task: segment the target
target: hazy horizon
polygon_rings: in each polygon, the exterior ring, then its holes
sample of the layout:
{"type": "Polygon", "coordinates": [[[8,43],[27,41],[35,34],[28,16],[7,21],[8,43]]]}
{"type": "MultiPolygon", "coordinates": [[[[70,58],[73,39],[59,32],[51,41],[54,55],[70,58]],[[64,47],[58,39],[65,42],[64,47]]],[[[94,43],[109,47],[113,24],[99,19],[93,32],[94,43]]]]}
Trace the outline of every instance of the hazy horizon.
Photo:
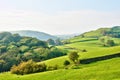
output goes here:
{"type": "Polygon", "coordinates": [[[48,33],[53,35],[70,34],[87,32],[88,31],[98,29],[98,28],[118,26],[120,25],[120,11],[119,6],[120,0],[78,0],[18,0],[0,0],[0,31],[11,31],[26,30],[30,30],[43,32],[48,33]]]}

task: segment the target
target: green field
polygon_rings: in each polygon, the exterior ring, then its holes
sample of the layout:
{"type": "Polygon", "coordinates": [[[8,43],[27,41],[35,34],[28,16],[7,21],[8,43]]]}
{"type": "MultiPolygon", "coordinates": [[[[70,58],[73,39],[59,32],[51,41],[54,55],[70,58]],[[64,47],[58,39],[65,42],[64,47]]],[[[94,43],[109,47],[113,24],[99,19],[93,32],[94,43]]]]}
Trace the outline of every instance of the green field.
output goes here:
{"type": "MultiPolygon", "coordinates": [[[[67,48],[71,48],[71,47],[75,49],[72,50],[77,50],[79,51],[80,58],[81,59],[93,58],[96,57],[108,55],[118,53],[120,52],[120,46],[108,47],[104,47],[99,44],[99,40],[91,40],[91,38],[84,38],[86,39],[82,38],[83,39],[79,38],[75,38],[70,40],[72,41],[71,42],[73,43],[62,46],[58,46],[59,48],[71,50],[70,51],[73,49],[69,49],[67,48]],[[86,52],[82,52],[78,50],[81,50],[83,50],[81,49],[85,49],[88,51],[86,52]],[[82,42],[84,41],[82,40],[88,40],[86,41],[82,42]]],[[[64,60],[68,60],[68,56],[62,56],[64,57],[60,57],[52,59],[45,61],[44,62],[49,65],[60,65],[58,66],[63,67],[63,64],[64,60]]],[[[117,45],[119,43],[119,39],[117,38],[115,39],[114,37],[114,39],[117,45]]]]}
{"type": "Polygon", "coordinates": [[[80,69],[67,69],[69,70],[62,69],[54,71],[50,71],[46,72],[38,73],[28,75],[20,76],[8,73],[4,73],[0,74],[0,80],[120,80],[120,62],[119,64],[120,59],[118,58],[114,58],[116,59],[112,59],[98,62],[90,64],[80,67],[80,69]]]}
{"type": "MultiPolygon", "coordinates": [[[[76,68],[78,69],[63,69],[63,63],[65,60],[69,60],[67,55],[62,57],[54,58],[49,60],[43,61],[45,64],[50,65],[58,65],[60,69],[52,71],[48,71],[39,73],[32,74],[20,76],[20,75],[11,74],[10,72],[2,73],[0,75],[0,80],[120,80],[120,58],[114,58],[106,60],[94,62],[95,63],[85,64],[81,64],[76,68]]],[[[70,51],[75,50],[79,51],[80,59],[85,59],[98,57],[113,54],[120,53],[120,49],[119,42],[120,40],[116,38],[114,38],[115,42],[117,45],[113,47],[105,47],[101,46],[99,40],[92,38],[81,38],[77,37],[70,40],[70,42],[72,43],[61,46],[58,46],[58,48],[66,49],[70,51]],[[82,52],[83,49],[85,49],[88,51],[86,52],[82,52]]]]}

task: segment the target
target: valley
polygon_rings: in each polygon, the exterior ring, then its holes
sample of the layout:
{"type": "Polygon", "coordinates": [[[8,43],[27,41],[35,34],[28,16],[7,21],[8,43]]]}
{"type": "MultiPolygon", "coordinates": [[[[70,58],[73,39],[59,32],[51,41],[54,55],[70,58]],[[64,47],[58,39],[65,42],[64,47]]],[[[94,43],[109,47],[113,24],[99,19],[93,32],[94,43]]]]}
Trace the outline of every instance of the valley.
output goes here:
{"type": "Polygon", "coordinates": [[[120,76],[120,68],[119,70],[120,65],[119,61],[120,61],[119,55],[118,55],[114,57],[116,54],[120,53],[120,40],[119,38],[107,37],[108,38],[114,40],[115,44],[114,46],[102,46],[104,45],[100,43],[102,42],[97,38],[90,38],[86,37],[82,38],[78,36],[70,39],[68,39],[66,40],[70,42],[68,43],[63,45],[55,46],[60,49],[64,49],[68,51],[67,55],[50,59],[40,62],[37,63],[39,64],[44,63],[48,66],[53,66],[57,65],[57,69],[56,70],[52,70],[38,73],[23,75],[10,74],[12,73],[10,72],[6,72],[0,73],[0,79],[3,80],[30,80],[28,79],[35,80],[70,80],[118,80],[120,79],[119,74],[120,76]],[[77,51],[79,55],[79,60],[81,61],[76,67],[73,62],[71,62],[68,56],[71,51],[77,51]],[[64,64],[63,64],[65,60],[66,60],[70,61],[70,65],[67,66],[67,69],[66,69],[64,64]],[[96,59],[91,62],[86,64],[86,63],[84,60],[88,59],[90,61],[89,59],[94,59],[95,57],[96,59]],[[102,59],[101,60],[99,59],[98,58],[104,56],[109,56],[112,55],[113,57],[102,59]],[[5,76],[8,76],[8,78],[4,79],[5,76]],[[85,62],[82,62],[83,61],[85,62]]]}

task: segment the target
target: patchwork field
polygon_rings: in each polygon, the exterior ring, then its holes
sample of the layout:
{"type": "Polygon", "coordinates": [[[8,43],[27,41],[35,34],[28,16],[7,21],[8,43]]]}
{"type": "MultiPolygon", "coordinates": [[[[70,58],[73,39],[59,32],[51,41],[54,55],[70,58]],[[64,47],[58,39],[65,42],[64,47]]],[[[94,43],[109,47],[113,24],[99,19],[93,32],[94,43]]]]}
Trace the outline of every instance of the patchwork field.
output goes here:
{"type": "MultiPolygon", "coordinates": [[[[26,75],[18,75],[12,74],[9,72],[1,73],[0,76],[0,80],[120,80],[120,58],[118,57],[104,60],[93,62],[89,64],[79,64],[79,66],[75,67],[75,69],[73,68],[68,69],[64,69],[64,67],[63,63],[65,60],[69,60],[67,55],[65,56],[64,56],[43,61],[44,63],[50,66],[55,65],[56,65],[60,68],[58,70],[50,71],[49,71],[38,73],[26,75]]],[[[85,38],[87,39],[75,38],[73,39],[71,39],[70,44],[67,44],[63,46],[58,46],[58,48],[66,49],[70,51],[75,50],[77,50],[78,51],[80,56],[80,60],[86,59],[99,57],[113,54],[120,53],[120,46],[116,45],[117,46],[111,47],[105,47],[101,46],[99,40],[95,39],[85,38]],[[87,52],[82,52],[83,49],[87,50],[85,51],[87,52]]],[[[119,39],[115,38],[114,39],[117,45],[118,44],[119,44],[119,39]]],[[[71,66],[72,67],[72,63],[71,66]]]]}

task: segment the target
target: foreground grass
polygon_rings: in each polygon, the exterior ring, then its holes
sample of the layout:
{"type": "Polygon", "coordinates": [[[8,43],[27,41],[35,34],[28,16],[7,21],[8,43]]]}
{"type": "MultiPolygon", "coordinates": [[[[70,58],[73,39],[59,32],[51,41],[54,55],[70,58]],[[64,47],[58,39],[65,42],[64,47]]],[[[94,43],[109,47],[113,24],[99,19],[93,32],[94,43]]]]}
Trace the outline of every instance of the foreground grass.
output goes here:
{"type": "Polygon", "coordinates": [[[85,65],[79,65],[79,69],[67,69],[69,70],[62,69],[54,71],[51,71],[39,73],[31,74],[22,76],[18,75],[15,75],[8,72],[9,73],[4,73],[0,74],[0,80],[120,80],[120,58],[116,58],[112,59],[103,61],[101,61],[94,63],[88,64],[84,66],[85,65]]]}

